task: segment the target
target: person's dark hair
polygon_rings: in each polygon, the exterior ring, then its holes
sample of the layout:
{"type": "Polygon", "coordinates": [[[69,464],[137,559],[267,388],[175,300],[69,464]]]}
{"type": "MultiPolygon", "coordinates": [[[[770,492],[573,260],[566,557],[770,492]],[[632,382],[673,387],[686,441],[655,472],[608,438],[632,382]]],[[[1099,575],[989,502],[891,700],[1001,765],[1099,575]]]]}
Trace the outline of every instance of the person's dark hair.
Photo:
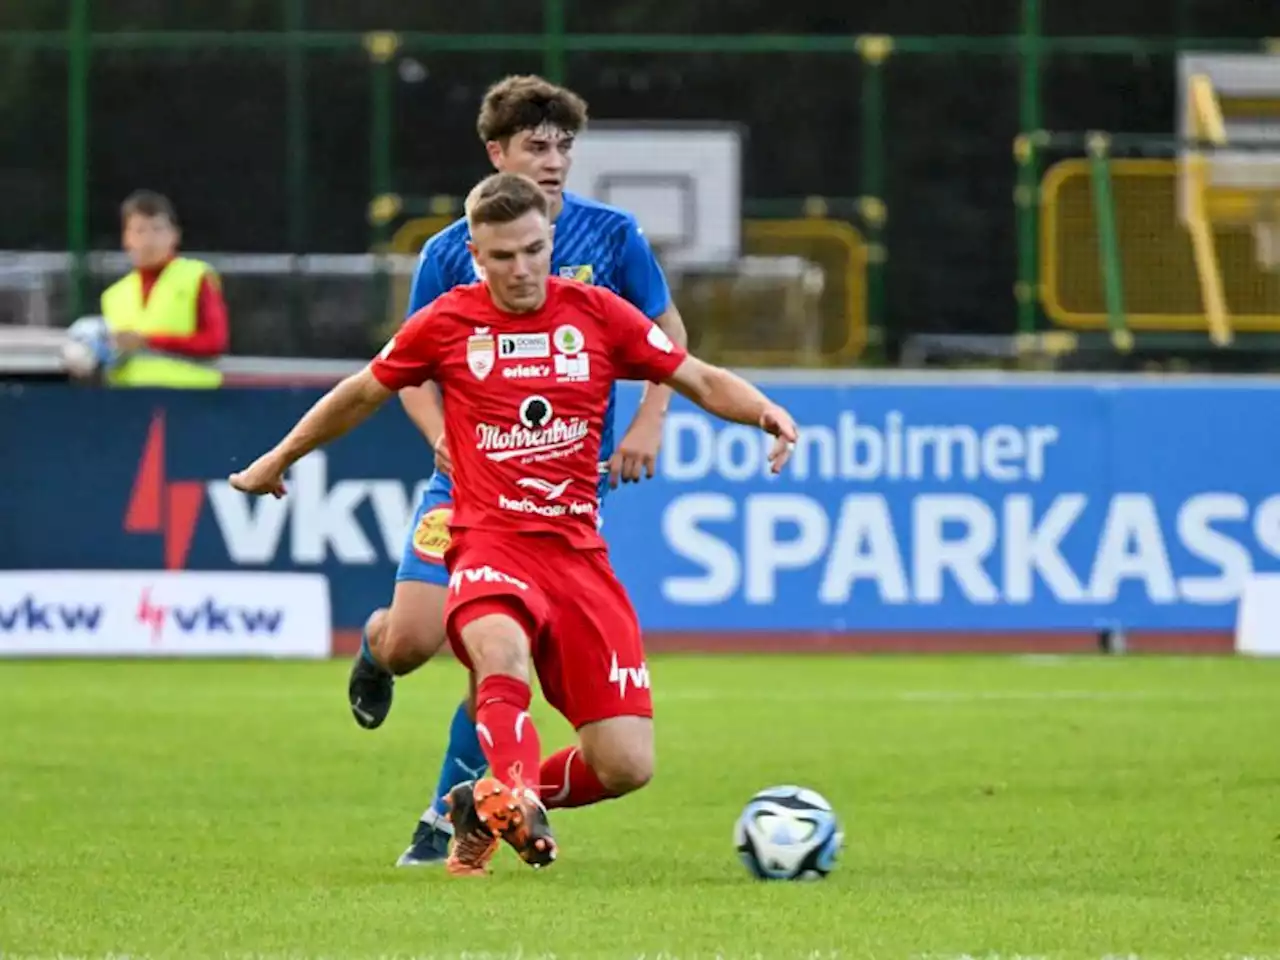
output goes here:
{"type": "Polygon", "coordinates": [[[482,142],[497,141],[505,143],[512,135],[548,124],[571,134],[578,134],[587,124],[587,105],[581,97],[569,90],[535,75],[512,75],[490,87],[483,100],[477,121],[477,130],[482,142]]]}
{"type": "Polygon", "coordinates": [[[472,229],[481,224],[503,224],[513,222],[533,210],[549,217],[549,203],[544,193],[532,179],[521,174],[509,173],[496,173],[481,181],[470,193],[466,201],[466,215],[472,229]]]}
{"type": "Polygon", "coordinates": [[[120,208],[122,224],[127,224],[130,217],[135,215],[151,218],[164,216],[175,227],[179,226],[175,209],[170,200],[162,194],[148,190],[137,190],[125,199],[120,208]]]}

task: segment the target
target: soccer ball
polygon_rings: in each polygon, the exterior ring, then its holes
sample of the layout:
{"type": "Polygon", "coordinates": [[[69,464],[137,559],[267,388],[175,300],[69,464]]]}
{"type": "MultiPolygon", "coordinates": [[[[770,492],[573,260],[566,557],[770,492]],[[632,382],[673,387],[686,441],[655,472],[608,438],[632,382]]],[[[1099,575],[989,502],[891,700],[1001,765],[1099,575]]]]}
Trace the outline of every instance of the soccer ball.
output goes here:
{"type": "Polygon", "coordinates": [[[739,856],[750,872],[759,879],[792,880],[814,880],[824,878],[830,872],[843,842],[843,833],[835,813],[826,799],[814,791],[793,784],[768,788],[757,793],[746,806],[735,824],[734,839],[739,856]]]}
{"type": "Polygon", "coordinates": [[[102,363],[109,352],[110,333],[102,316],[80,317],[68,327],[60,352],[64,367],[69,374],[75,377],[87,377],[95,372],[102,363]]]}
{"type": "Polygon", "coordinates": [[[68,339],[61,345],[60,354],[64,369],[71,377],[88,377],[98,368],[97,358],[92,348],[83,342],[75,339],[68,339]]]}

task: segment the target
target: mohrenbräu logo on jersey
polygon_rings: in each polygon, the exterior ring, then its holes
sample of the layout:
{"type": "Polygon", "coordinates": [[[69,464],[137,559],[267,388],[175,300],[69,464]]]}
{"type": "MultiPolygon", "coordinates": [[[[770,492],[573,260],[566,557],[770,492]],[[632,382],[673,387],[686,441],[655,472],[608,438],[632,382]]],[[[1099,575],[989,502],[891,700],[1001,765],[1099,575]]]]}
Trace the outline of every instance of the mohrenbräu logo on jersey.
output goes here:
{"type": "Polygon", "coordinates": [[[500,462],[515,458],[545,454],[560,456],[579,450],[591,431],[586,419],[575,417],[566,420],[556,416],[549,400],[541,395],[530,395],[521,402],[519,409],[519,422],[503,426],[480,422],[476,427],[476,447],[492,461],[500,462]]]}

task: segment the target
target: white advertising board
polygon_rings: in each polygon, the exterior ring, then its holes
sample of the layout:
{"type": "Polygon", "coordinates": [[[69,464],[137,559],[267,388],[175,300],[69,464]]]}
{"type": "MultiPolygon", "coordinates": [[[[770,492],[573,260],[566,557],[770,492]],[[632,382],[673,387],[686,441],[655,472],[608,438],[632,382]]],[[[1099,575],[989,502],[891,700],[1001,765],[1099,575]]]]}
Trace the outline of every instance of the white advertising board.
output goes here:
{"type": "Polygon", "coordinates": [[[257,572],[188,572],[24,571],[0,573],[0,656],[177,657],[235,656],[318,659],[330,656],[332,629],[328,580],[321,574],[257,572]]]}
{"type": "Polygon", "coordinates": [[[1239,602],[1235,643],[1237,653],[1255,656],[1280,656],[1280,574],[1259,574],[1255,573],[1246,580],[1239,602]]]}

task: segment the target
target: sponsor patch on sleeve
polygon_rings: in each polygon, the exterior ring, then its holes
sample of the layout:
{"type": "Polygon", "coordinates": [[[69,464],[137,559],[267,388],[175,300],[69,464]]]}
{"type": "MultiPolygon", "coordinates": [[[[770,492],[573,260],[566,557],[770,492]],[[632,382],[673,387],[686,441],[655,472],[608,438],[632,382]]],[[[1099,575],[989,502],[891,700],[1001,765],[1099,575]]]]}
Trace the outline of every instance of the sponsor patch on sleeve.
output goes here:
{"type": "Polygon", "coordinates": [[[449,523],[452,515],[451,507],[443,505],[427,511],[420,520],[414,532],[412,541],[414,552],[423,560],[442,565],[450,543],[449,523]]]}

